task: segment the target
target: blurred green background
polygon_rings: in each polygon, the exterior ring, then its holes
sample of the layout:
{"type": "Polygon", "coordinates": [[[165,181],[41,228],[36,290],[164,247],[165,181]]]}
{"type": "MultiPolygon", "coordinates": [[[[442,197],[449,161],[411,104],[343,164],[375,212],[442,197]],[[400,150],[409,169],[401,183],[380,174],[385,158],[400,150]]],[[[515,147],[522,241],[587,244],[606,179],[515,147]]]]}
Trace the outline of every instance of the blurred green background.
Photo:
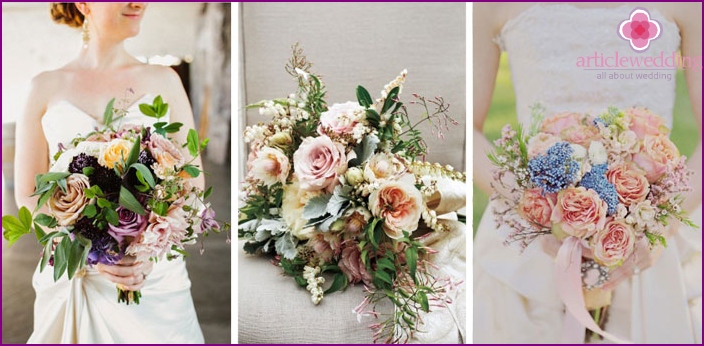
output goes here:
{"type": "MultiPolygon", "coordinates": [[[[484,126],[484,133],[491,142],[500,137],[501,128],[506,124],[511,124],[515,128],[518,124],[516,113],[515,97],[506,53],[502,52],[501,58],[491,105],[484,126]]],[[[693,116],[683,71],[679,70],[676,75],[676,98],[674,108],[674,120],[671,138],[683,154],[689,156],[699,141],[699,133],[693,116]]],[[[473,197],[473,228],[475,233],[488,201],[488,196],[475,186],[473,197]]],[[[475,152],[474,155],[484,155],[487,153],[479,153],[475,152]]]]}

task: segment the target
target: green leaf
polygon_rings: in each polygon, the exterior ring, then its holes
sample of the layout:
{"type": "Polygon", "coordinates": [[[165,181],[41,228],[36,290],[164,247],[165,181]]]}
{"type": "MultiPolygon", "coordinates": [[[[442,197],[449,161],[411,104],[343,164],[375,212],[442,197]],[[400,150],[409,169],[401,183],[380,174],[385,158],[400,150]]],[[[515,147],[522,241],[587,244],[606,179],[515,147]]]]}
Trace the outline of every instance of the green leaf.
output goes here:
{"type": "Polygon", "coordinates": [[[186,165],[181,168],[192,177],[195,178],[199,176],[201,171],[201,170],[196,167],[197,166],[190,165],[186,165]]]}
{"type": "Polygon", "coordinates": [[[38,211],[43,205],[45,205],[53,193],[57,186],[58,185],[52,184],[52,187],[41,195],[34,210],[34,212],[38,211]]]}
{"type": "Polygon", "coordinates": [[[91,167],[84,167],[82,170],[83,174],[87,176],[89,176],[93,174],[95,170],[95,168],[91,167]]]}
{"type": "Polygon", "coordinates": [[[99,198],[98,197],[97,202],[98,207],[103,208],[110,208],[112,205],[112,203],[106,199],[104,198],[99,198]]]}
{"type": "Polygon", "coordinates": [[[34,222],[40,225],[41,225],[52,228],[56,222],[56,219],[52,217],[49,215],[42,213],[40,213],[35,217],[34,222]]]}
{"type": "Polygon", "coordinates": [[[343,273],[339,273],[334,275],[333,282],[331,286],[326,290],[325,289],[324,294],[332,293],[340,290],[344,290],[347,286],[348,285],[348,281],[347,276],[343,273]]]}
{"type": "Polygon", "coordinates": [[[2,217],[3,236],[8,241],[10,246],[15,242],[22,236],[30,232],[29,228],[25,228],[20,220],[15,217],[11,215],[7,215],[2,217]]]}
{"type": "Polygon", "coordinates": [[[396,103],[396,98],[398,97],[399,87],[397,86],[392,89],[388,94],[384,102],[381,112],[381,114],[383,114],[391,107],[396,103]]]}
{"type": "Polygon", "coordinates": [[[37,182],[38,185],[35,190],[29,197],[41,195],[42,194],[50,189],[55,186],[54,184],[50,183],[45,183],[37,182]]]}
{"type": "Polygon", "coordinates": [[[423,291],[418,291],[416,294],[417,300],[420,304],[422,309],[426,312],[429,312],[429,304],[427,294],[423,291]]]}
{"type": "Polygon", "coordinates": [[[372,134],[371,134],[364,137],[360,144],[359,144],[353,149],[356,154],[356,158],[349,161],[349,166],[352,167],[360,165],[366,161],[373,155],[377,148],[380,141],[379,138],[372,134]]]}
{"type": "Polygon", "coordinates": [[[156,202],[153,207],[152,210],[154,212],[159,215],[164,216],[165,216],[168,210],[169,205],[165,202],[156,202]]]}
{"type": "Polygon", "coordinates": [[[307,285],[307,280],[305,279],[300,275],[296,275],[295,274],[294,279],[299,286],[302,287],[306,287],[307,285]]]}
{"type": "Polygon", "coordinates": [[[49,172],[45,174],[43,174],[40,179],[39,177],[39,182],[42,183],[46,183],[59,180],[64,179],[70,175],[72,173],[62,172],[49,172]]]}
{"type": "Polygon", "coordinates": [[[69,237],[64,237],[59,244],[58,243],[54,252],[54,273],[53,275],[54,281],[58,281],[58,280],[63,274],[67,270],[68,264],[68,256],[70,249],[71,243],[69,237]]]}
{"type": "Polygon", "coordinates": [[[140,104],[139,107],[140,111],[145,115],[149,117],[158,118],[158,116],[154,109],[153,109],[151,105],[143,103],[144,104],[140,104]]]}
{"type": "Polygon", "coordinates": [[[57,231],[46,234],[38,242],[44,245],[52,242],[50,241],[57,237],[61,237],[67,235],[67,233],[63,231],[57,231]]]}
{"type": "Polygon", "coordinates": [[[417,266],[418,254],[418,250],[417,248],[413,246],[406,249],[406,253],[405,251],[407,266],[408,264],[410,274],[414,281],[415,282],[417,282],[416,276],[417,266]]]}
{"type": "Polygon", "coordinates": [[[66,179],[61,179],[56,181],[58,186],[59,186],[64,193],[68,192],[67,191],[67,183],[66,179]]]}
{"type": "Polygon", "coordinates": [[[140,150],[141,144],[141,137],[139,136],[138,135],[132,147],[129,155],[126,162],[125,166],[128,167],[136,163],[139,157],[140,150]]]}
{"type": "Polygon", "coordinates": [[[32,216],[29,210],[25,207],[21,207],[18,212],[19,219],[23,227],[28,230],[31,228],[32,224],[32,216]]]}
{"type": "Polygon", "coordinates": [[[197,132],[193,129],[189,129],[187,137],[187,145],[189,152],[193,157],[197,156],[199,149],[199,140],[197,132]]]}
{"type": "Polygon", "coordinates": [[[104,112],[103,117],[103,124],[107,126],[108,125],[112,123],[113,119],[113,114],[114,104],[115,98],[112,98],[108,103],[104,112]]]}
{"type": "Polygon", "coordinates": [[[366,112],[366,118],[372,127],[376,128],[378,127],[381,120],[380,116],[375,110],[371,109],[367,109],[366,112]]]}
{"type": "Polygon", "coordinates": [[[106,221],[114,226],[118,226],[119,224],[119,216],[117,212],[115,210],[111,209],[104,209],[105,213],[105,217],[106,221]]]}
{"type": "Polygon", "coordinates": [[[377,266],[378,270],[389,269],[387,270],[392,271],[392,272],[396,270],[395,266],[391,260],[387,258],[382,258],[377,261],[377,266]]]}
{"type": "Polygon", "coordinates": [[[83,245],[77,240],[71,242],[68,254],[68,261],[67,268],[68,276],[69,280],[72,279],[78,269],[82,267],[82,254],[84,251],[83,245]]]}
{"type": "Polygon", "coordinates": [[[373,103],[373,101],[369,93],[365,88],[360,85],[358,85],[356,89],[356,95],[359,103],[362,107],[369,108],[373,103]]]}
{"type": "Polygon", "coordinates": [[[46,234],[45,231],[41,228],[39,224],[35,223],[34,226],[35,231],[35,235],[37,239],[38,240],[42,238],[47,235],[46,234]]]}
{"type": "Polygon", "coordinates": [[[144,164],[138,163],[133,163],[130,167],[135,169],[137,172],[141,173],[142,177],[146,182],[149,186],[153,188],[156,184],[155,180],[150,170],[144,164]]]}
{"type": "Polygon", "coordinates": [[[391,278],[389,274],[384,271],[378,271],[374,273],[375,277],[384,282],[390,285],[392,285],[393,284],[391,278]]]}
{"type": "Polygon", "coordinates": [[[211,194],[213,190],[213,187],[212,186],[210,187],[206,190],[204,194],[203,199],[207,199],[211,194]]]}
{"type": "Polygon", "coordinates": [[[165,132],[170,133],[175,133],[179,131],[179,129],[184,125],[181,123],[172,123],[167,126],[163,128],[165,132]]]}
{"type": "Polygon", "coordinates": [[[52,252],[53,245],[51,242],[47,242],[44,247],[42,254],[42,258],[40,264],[40,272],[44,272],[43,271],[51,256],[52,252]]]}
{"type": "Polygon", "coordinates": [[[83,215],[89,218],[94,218],[97,214],[97,209],[95,205],[91,204],[85,207],[83,211],[83,215]]]}
{"type": "Polygon", "coordinates": [[[381,220],[377,218],[373,218],[372,222],[368,223],[366,227],[365,228],[366,238],[369,239],[372,245],[375,249],[378,248],[378,242],[374,236],[374,228],[375,230],[377,223],[381,220]]]}
{"type": "Polygon", "coordinates": [[[122,186],[120,190],[119,197],[119,205],[140,215],[146,215],[146,212],[142,206],[132,194],[129,190],[122,186]]]}

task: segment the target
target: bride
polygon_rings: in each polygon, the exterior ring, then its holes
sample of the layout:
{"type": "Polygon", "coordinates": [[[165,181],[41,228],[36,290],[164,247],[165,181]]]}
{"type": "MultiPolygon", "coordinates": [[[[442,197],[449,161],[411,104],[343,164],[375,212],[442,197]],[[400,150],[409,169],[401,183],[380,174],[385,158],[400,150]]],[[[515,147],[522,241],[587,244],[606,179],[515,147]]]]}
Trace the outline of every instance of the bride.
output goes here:
{"type": "MultiPolygon", "coordinates": [[[[644,106],[663,117],[668,127],[672,125],[675,84],[674,78],[653,80],[596,80],[597,71],[585,70],[574,63],[579,56],[592,56],[598,53],[625,56],[680,52],[684,57],[698,57],[698,66],[685,67],[685,75],[695,119],[701,136],[701,4],[647,4],[651,17],[661,24],[661,35],[645,53],[637,53],[617,34],[618,24],[628,18],[635,5],[587,4],[474,4],[474,167],[491,167],[486,155],[492,147],[482,132],[490,104],[501,50],[507,52],[515,90],[518,120],[529,125],[531,106],[539,103],[546,108],[545,116],[561,112],[601,113],[609,106],[619,107],[644,106]]],[[[522,253],[502,245],[502,226],[495,223],[488,208],[479,225],[474,244],[474,343],[560,343],[565,309],[554,288],[553,263],[557,244],[549,237],[534,243],[522,253]]],[[[668,246],[633,255],[620,268],[613,270],[605,287],[615,289],[605,329],[620,338],[639,343],[701,343],[701,232],[675,224],[667,233],[668,246]]],[[[701,225],[701,139],[687,165],[697,173],[690,180],[693,190],[682,205],[694,222],[701,225]]],[[[490,194],[491,171],[474,170],[475,184],[490,194]]]]}
{"type": "MultiPolygon", "coordinates": [[[[130,100],[115,103],[116,107],[124,107],[128,114],[122,122],[151,125],[154,120],[141,114],[138,109],[139,103],[151,103],[158,94],[170,105],[170,121],[183,123],[185,128],[195,128],[190,105],[178,75],[170,68],[143,64],[125,51],[124,40],[138,34],[142,17],[146,8],[146,3],[52,3],[51,14],[55,22],[83,29],[83,46],[75,59],[59,69],[42,73],[34,78],[24,114],[17,123],[16,135],[15,196],[18,207],[34,208],[37,199],[30,197],[34,188],[34,176],[48,171],[51,157],[57,152],[60,145],[80,134],[86,134],[101,124],[100,118],[109,100],[125,96],[130,100]]],[[[33,277],[33,285],[36,292],[34,311],[34,330],[28,343],[203,343],[203,337],[196,315],[190,291],[190,283],[184,261],[139,262],[132,257],[125,257],[115,266],[98,265],[69,281],[65,277],[54,283],[51,269],[40,273],[38,265],[33,277]],[[123,285],[129,290],[142,290],[143,298],[140,305],[117,304],[115,284],[123,285]]],[[[201,174],[193,183],[201,189],[205,183],[201,174]]],[[[182,137],[175,140],[186,143],[185,131],[182,137]]]]}

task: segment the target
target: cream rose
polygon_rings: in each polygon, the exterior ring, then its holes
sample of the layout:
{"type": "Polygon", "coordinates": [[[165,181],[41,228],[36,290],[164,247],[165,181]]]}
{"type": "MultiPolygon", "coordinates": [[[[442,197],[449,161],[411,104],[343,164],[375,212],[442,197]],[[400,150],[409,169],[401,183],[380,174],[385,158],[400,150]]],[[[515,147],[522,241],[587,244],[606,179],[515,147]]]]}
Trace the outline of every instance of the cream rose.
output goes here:
{"type": "Polygon", "coordinates": [[[597,232],[593,240],[593,247],[594,259],[599,263],[605,266],[610,267],[618,266],[627,258],[632,254],[635,246],[635,232],[629,225],[621,221],[611,220],[605,224],[605,227],[597,232]]]}
{"type": "Polygon", "coordinates": [[[100,165],[107,167],[111,169],[118,163],[122,161],[126,161],[128,158],[134,142],[122,139],[114,139],[108,143],[107,147],[102,151],[98,157],[98,161],[100,165]]]}
{"type": "Polygon", "coordinates": [[[551,227],[551,221],[552,209],[556,202],[556,194],[547,194],[543,195],[542,189],[531,189],[525,190],[523,196],[519,202],[518,209],[519,214],[525,219],[533,223],[535,223],[544,227],[551,227]]]}
{"type": "Polygon", "coordinates": [[[665,124],[664,119],[659,116],[652,113],[647,109],[643,108],[630,108],[623,111],[630,118],[629,129],[635,133],[638,138],[643,138],[648,135],[652,136],[665,135],[669,134],[669,130],[665,124]]]}
{"type": "Polygon", "coordinates": [[[284,185],[283,190],[281,216],[290,229],[293,235],[300,239],[307,239],[311,237],[315,227],[304,227],[308,221],[308,220],[302,217],[303,211],[305,206],[309,200],[318,195],[318,193],[301,189],[298,181],[296,179],[290,184],[284,185]]]}
{"type": "Polygon", "coordinates": [[[633,164],[629,163],[625,163],[614,167],[609,170],[606,175],[608,181],[612,183],[617,191],[619,202],[626,206],[643,201],[644,201],[650,189],[648,181],[643,171],[633,164]]]}
{"type": "Polygon", "coordinates": [[[263,182],[265,185],[270,186],[280,182],[281,183],[285,183],[289,173],[290,167],[289,161],[287,156],[279,150],[269,147],[265,147],[257,151],[256,155],[248,165],[250,168],[250,175],[255,178],[263,182]]]}
{"type": "Polygon", "coordinates": [[[388,236],[393,239],[400,239],[403,235],[403,231],[411,233],[417,229],[423,206],[421,193],[412,184],[401,181],[388,181],[381,184],[379,189],[372,192],[369,198],[369,209],[374,216],[385,219],[383,229],[388,236]]]}
{"type": "Polygon", "coordinates": [[[354,152],[349,155],[345,155],[345,149],[343,145],[332,141],[328,136],[321,136],[319,137],[309,137],[305,138],[293,156],[294,162],[294,170],[299,180],[301,189],[312,191],[325,189],[332,191],[337,181],[337,177],[346,171],[348,160],[354,157],[354,152]]]}
{"type": "Polygon", "coordinates": [[[405,166],[392,154],[384,152],[371,155],[364,168],[364,177],[366,181],[371,182],[382,181],[394,178],[399,176],[405,172],[405,166]]]}
{"type": "Polygon", "coordinates": [[[66,178],[66,192],[57,187],[54,192],[50,197],[48,203],[49,209],[57,221],[59,225],[64,226],[73,225],[82,215],[83,210],[90,200],[85,195],[84,190],[90,188],[89,178],[82,174],[72,174],[66,178]]]}
{"type": "Polygon", "coordinates": [[[604,227],[606,220],[607,204],[599,198],[598,194],[593,190],[589,190],[583,187],[578,187],[574,188],[568,188],[559,192],[557,196],[557,202],[552,212],[551,220],[557,234],[563,233],[580,238],[585,238],[591,236],[604,227]]]}
{"type": "Polygon", "coordinates": [[[646,135],[643,140],[643,145],[640,152],[634,155],[633,160],[645,173],[648,182],[653,183],[659,180],[665,173],[668,167],[675,164],[680,156],[677,148],[668,137],[663,135],[655,136],[646,135]]]}

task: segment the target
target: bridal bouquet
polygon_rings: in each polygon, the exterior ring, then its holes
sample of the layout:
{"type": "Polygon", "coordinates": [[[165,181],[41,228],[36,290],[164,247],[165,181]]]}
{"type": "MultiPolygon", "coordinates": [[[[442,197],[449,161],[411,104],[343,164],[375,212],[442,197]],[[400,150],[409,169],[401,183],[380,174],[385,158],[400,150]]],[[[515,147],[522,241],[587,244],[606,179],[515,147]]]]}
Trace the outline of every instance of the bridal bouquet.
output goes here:
{"type": "Polygon", "coordinates": [[[663,233],[672,218],[694,227],[679,207],[683,199],[677,194],[691,190],[687,183],[691,172],[686,168],[685,161],[669,138],[669,130],[660,117],[643,108],[611,109],[597,117],[574,113],[559,114],[542,121],[541,109],[535,108],[534,121],[528,133],[506,126],[490,159],[498,168],[494,173],[495,201],[494,213],[497,224],[508,226],[511,230],[506,239],[507,243],[518,242],[525,247],[539,236],[553,236],[563,242],[557,256],[556,285],[570,313],[584,325],[601,334],[599,327],[585,320],[585,308],[595,311],[594,319],[598,322],[605,317],[599,316],[601,309],[610,304],[610,293],[599,289],[608,279],[609,270],[618,267],[641,246],[667,245],[663,233]],[[576,306],[574,296],[587,305],[576,306]]]}
{"type": "MultiPolygon", "coordinates": [[[[134,256],[141,260],[171,259],[186,254],[183,245],[196,242],[197,236],[220,231],[220,224],[214,219],[215,213],[205,201],[213,188],[204,191],[191,185],[190,180],[203,172],[184,157],[179,144],[168,137],[180,130],[181,123],[156,122],[153,128],[128,124],[117,126],[127,111],[113,108],[114,98],[108,105],[103,118],[105,128],[74,139],[60,148],[49,171],[35,177],[36,190],[32,196],[40,196],[33,212],[23,206],[19,211],[19,218],[9,215],[2,217],[3,235],[11,244],[24,235],[34,232],[44,249],[40,265],[42,272],[48,264],[53,266],[54,280],[58,280],[65,272],[71,280],[86,265],[104,264],[113,265],[126,255],[134,256]],[[45,206],[49,213],[36,213],[45,206]]],[[[167,113],[168,106],[159,95],[151,104],[140,104],[140,111],[146,116],[159,119],[167,113]]],[[[208,143],[207,139],[200,141],[195,130],[189,129],[186,146],[191,156],[195,159],[208,143]]],[[[125,291],[118,286],[118,302],[139,304],[140,291],[125,291]]]]}
{"type": "Polygon", "coordinates": [[[373,307],[381,300],[388,299],[394,304],[394,313],[384,322],[372,325],[375,341],[404,342],[412,336],[421,321],[421,313],[447,304],[447,292],[460,283],[456,280],[431,274],[432,265],[427,257],[433,252],[423,240],[448,230],[438,213],[457,210],[465,206],[465,199],[450,201],[442,198],[442,190],[465,190],[465,175],[448,167],[416,160],[426,153],[426,146],[416,126],[425,121],[432,123],[434,133],[443,137],[441,130],[456,122],[448,114],[448,104],[441,98],[428,99],[414,94],[412,103],[425,111],[418,123],[412,123],[406,105],[399,100],[406,75],[405,70],[385,87],[376,100],[361,85],[356,89],[357,101],[326,106],[324,86],[319,77],[310,72],[310,64],[295,45],[287,70],[298,81],[299,91],[286,98],[262,101],[249,107],[259,108],[260,113],[272,117],[271,122],[247,127],[244,136],[250,147],[243,201],[239,217],[239,237],[247,240],[244,251],[274,253],[277,264],[301,286],[310,291],[312,302],[318,305],[326,294],[345,289],[350,284],[363,283],[367,297],[355,310],[359,317],[380,315],[373,307]],[[420,238],[419,223],[426,224],[431,232],[420,238]],[[324,273],[333,279],[331,284],[325,285],[324,273]]]}

